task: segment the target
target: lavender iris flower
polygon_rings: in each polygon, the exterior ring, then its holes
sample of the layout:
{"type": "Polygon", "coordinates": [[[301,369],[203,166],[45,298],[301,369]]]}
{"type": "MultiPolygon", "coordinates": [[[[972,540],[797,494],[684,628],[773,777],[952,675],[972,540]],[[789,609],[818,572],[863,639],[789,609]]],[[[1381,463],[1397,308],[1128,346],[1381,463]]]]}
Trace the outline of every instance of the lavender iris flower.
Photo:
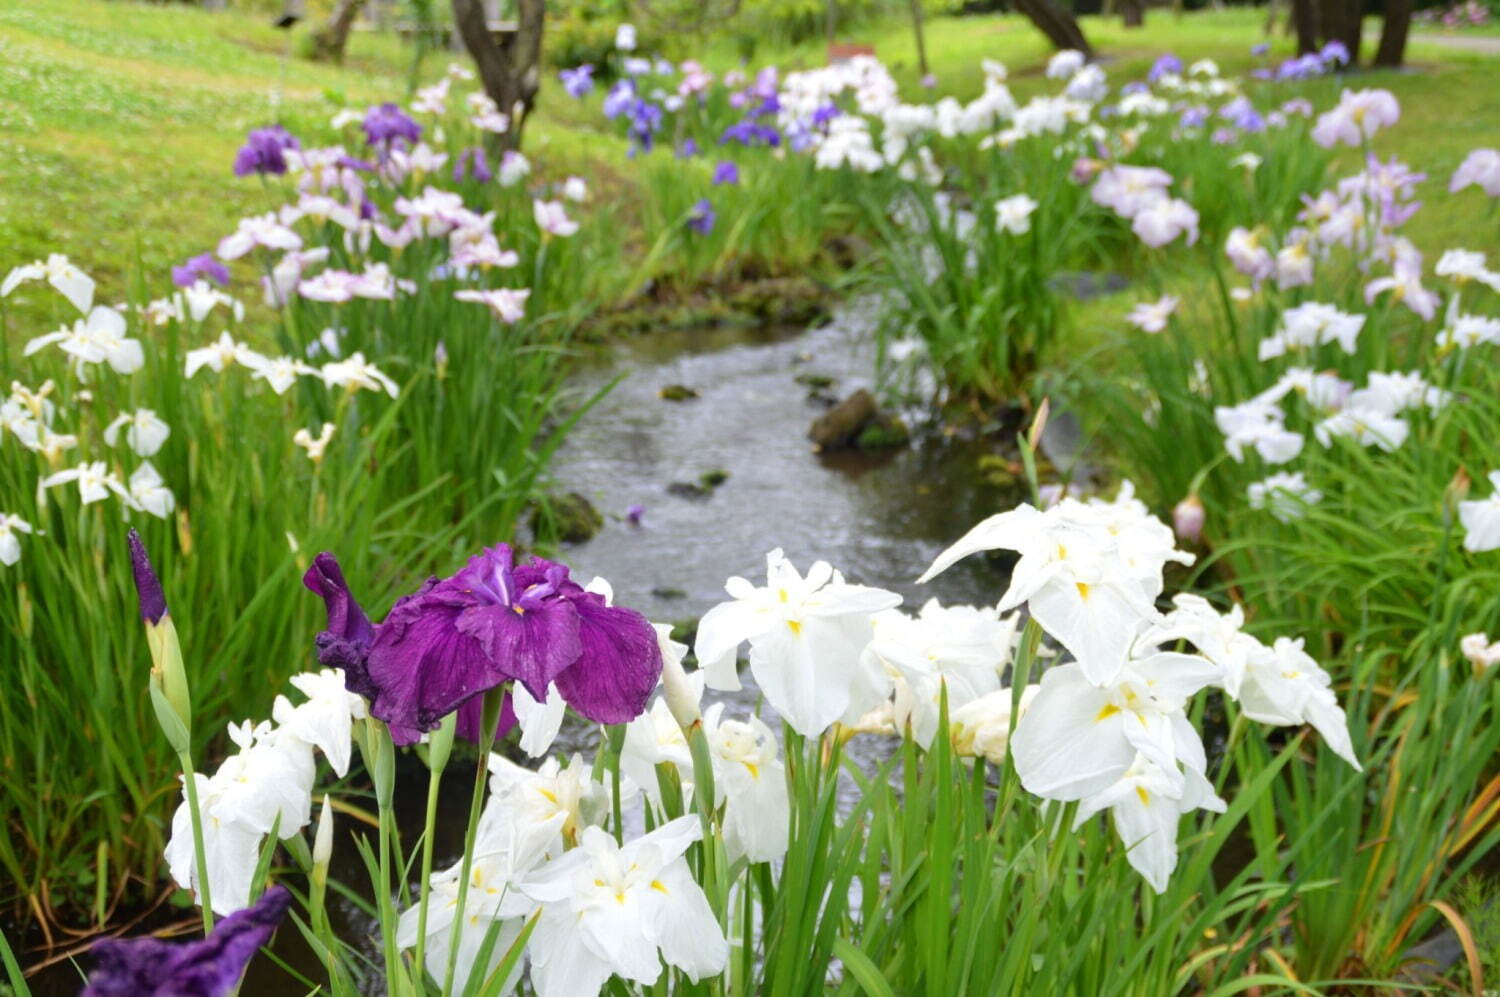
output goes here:
{"type": "Polygon", "coordinates": [[[594,84],[593,76],[594,66],[586,63],[572,69],[564,69],[559,72],[559,78],[566,92],[574,98],[581,99],[592,91],[594,84]]]}
{"type": "Polygon", "coordinates": [[[636,91],[634,81],[626,79],[618,82],[611,89],[603,101],[602,110],[606,118],[611,120],[630,111],[636,98],[636,91]]]}
{"type": "Polygon", "coordinates": [[[456,159],[453,172],[455,183],[462,182],[466,175],[471,175],[476,182],[483,184],[490,182],[494,178],[482,146],[476,146],[460,152],[456,159]]]}
{"type": "Polygon", "coordinates": [[[628,111],[630,118],[630,138],[639,151],[650,152],[654,144],[654,133],[660,129],[663,117],[662,108],[644,99],[636,99],[628,111]]]}
{"type": "MultiPolygon", "coordinates": [[[[411,744],[457,710],[459,734],[479,740],[483,693],[511,682],[521,682],[536,700],[545,700],[548,685],[554,682],[566,702],[591,721],[608,724],[626,722],[641,714],[661,672],[661,658],[653,627],[635,611],[611,605],[571,580],[565,566],[538,558],[516,564],[510,546],[501,543],[471,558],[464,568],[448,579],[429,578],[418,591],[398,599],[382,624],[372,628],[353,599],[332,555],[320,554],[303,582],[327,602],[329,626],[318,638],[319,662],[344,668],[347,688],[369,698],[371,714],[387,723],[396,744],[411,744]]],[[[501,730],[513,723],[513,713],[502,712],[501,730]]]]}
{"type": "Polygon", "coordinates": [[[1170,52],[1161,56],[1155,61],[1148,74],[1147,81],[1153,84],[1163,77],[1169,74],[1181,74],[1184,66],[1179,58],[1170,52]]]}
{"type": "Polygon", "coordinates": [[[133,939],[105,939],[95,943],[90,952],[96,962],[82,997],[219,997],[232,991],[250,960],[269,939],[291,904],[291,895],[284,887],[276,886],[266,891],[253,906],[236,912],[220,921],[207,938],[184,943],[170,942],[147,936],[133,939]]]}
{"type": "Polygon", "coordinates": [[[180,266],[174,266],[171,272],[174,285],[181,288],[189,287],[200,279],[212,280],[222,286],[228,286],[230,275],[226,266],[211,254],[206,253],[189,259],[180,266]]]}
{"type": "Polygon", "coordinates": [[[422,131],[421,126],[403,112],[399,106],[391,101],[369,109],[362,126],[366,134],[368,145],[388,148],[396,139],[401,139],[412,145],[420,140],[422,131]]]}
{"type": "Polygon", "coordinates": [[[642,520],[645,510],[644,506],[637,504],[632,504],[626,508],[625,517],[628,523],[633,526],[639,526],[642,520]]]}
{"type": "Polygon", "coordinates": [[[1327,65],[1345,66],[1351,62],[1351,55],[1346,45],[1342,41],[1335,40],[1327,43],[1317,55],[1327,65]]]}
{"type": "Polygon", "coordinates": [[[1267,54],[1270,49],[1269,43],[1259,43],[1252,46],[1250,50],[1251,54],[1255,56],[1262,56],[1267,54]]]}
{"type": "Polygon", "coordinates": [[[693,206],[687,222],[689,228],[701,235],[708,236],[713,230],[716,219],[716,214],[710,201],[706,198],[700,200],[693,206]]]}
{"type": "Polygon", "coordinates": [[[284,154],[287,149],[301,149],[298,140],[278,124],[267,127],[253,130],[247,136],[246,144],[238,151],[233,166],[234,175],[242,177],[254,174],[284,174],[288,170],[284,154]]]}
{"type": "Polygon", "coordinates": [[[723,160],[716,165],[712,177],[712,184],[716,186],[724,184],[735,185],[739,183],[740,175],[737,165],[733,161],[723,160]]]}
{"type": "Polygon", "coordinates": [[[1180,117],[1180,125],[1185,128],[1196,128],[1203,127],[1208,121],[1208,110],[1200,107],[1193,107],[1183,111],[1180,117]]]}
{"type": "Polygon", "coordinates": [[[676,152],[677,158],[684,159],[692,158],[698,155],[700,151],[698,144],[693,138],[690,137],[683,140],[678,146],[676,152]]]}

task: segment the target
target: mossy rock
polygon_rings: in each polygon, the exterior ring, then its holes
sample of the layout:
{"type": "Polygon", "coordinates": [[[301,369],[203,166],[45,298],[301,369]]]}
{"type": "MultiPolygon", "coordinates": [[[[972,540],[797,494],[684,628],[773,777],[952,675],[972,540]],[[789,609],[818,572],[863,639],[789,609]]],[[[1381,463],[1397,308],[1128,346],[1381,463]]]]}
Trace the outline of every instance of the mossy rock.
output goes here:
{"type": "Polygon", "coordinates": [[[869,451],[893,449],[906,446],[910,441],[910,432],[904,421],[898,417],[883,413],[863,427],[856,439],[855,445],[859,449],[869,451]]]}
{"type": "Polygon", "coordinates": [[[797,374],[794,379],[796,383],[809,387],[815,391],[819,391],[830,388],[835,384],[837,379],[832,376],[808,372],[797,374]]]}
{"type": "Polygon", "coordinates": [[[724,483],[729,479],[730,475],[726,470],[720,469],[713,469],[700,475],[698,481],[699,485],[706,489],[715,489],[724,483]]]}
{"type": "Polygon", "coordinates": [[[539,535],[546,535],[549,529],[559,542],[573,544],[582,543],[592,538],[603,527],[604,517],[587,498],[575,491],[561,496],[552,496],[543,501],[533,513],[531,524],[533,531],[539,535]]]}
{"type": "Polygon", "coordinates": [[[693,400],[699,398],[699,392],[685,385],[673,384],[664,387],[659,390],[658,394],[661,399],[674,402],[693,400]]]}

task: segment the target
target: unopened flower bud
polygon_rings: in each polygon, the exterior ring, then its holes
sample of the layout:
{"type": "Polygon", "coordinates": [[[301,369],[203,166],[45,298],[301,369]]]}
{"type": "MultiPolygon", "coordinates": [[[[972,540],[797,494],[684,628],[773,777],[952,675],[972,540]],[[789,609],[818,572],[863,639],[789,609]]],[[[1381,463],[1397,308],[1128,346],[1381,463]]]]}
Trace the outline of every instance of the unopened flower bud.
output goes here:
{"type": "Polygon", "coordinates": [[[1206,509],[1195,492],[1184,498],[1174,507],[1172,512],[1174,531],[1179,539],[1189,543],[1197,543],[1201,538],[1206,516],[1206,509]]]}
{"type": "Polygon", "coordinates": [[[671,626],[667,624],[652,624],[656,631],[662,659],[662,680],[665,700],[672,715],[685,732],[701,719],[700,701],[703,687],[703,677],[699,673],[690,678],[683,667],[682,658],[687,650],[686,646],[670,639],[671,626]]]}
{"type": "Polygon", "coordinates": [[[180,646],[173,622],[168,612],[162,587],[139,535],[132,528],[128,534],[132,570],[153,663],[151,674],[153,704],[164,731],[176,751],[183,752],[191,727],[191,704],[189,688],[180,646]],[[166,716],[164,710],[170,711],[171,717],[166,716]]]}
{"type": "Polygon", "coordinates": [[[331,860],[333,844],[333,818],[330,798],[325,794],[316,830],[312,854],[312,859],[315,866],[327,867],[331,860]]]}

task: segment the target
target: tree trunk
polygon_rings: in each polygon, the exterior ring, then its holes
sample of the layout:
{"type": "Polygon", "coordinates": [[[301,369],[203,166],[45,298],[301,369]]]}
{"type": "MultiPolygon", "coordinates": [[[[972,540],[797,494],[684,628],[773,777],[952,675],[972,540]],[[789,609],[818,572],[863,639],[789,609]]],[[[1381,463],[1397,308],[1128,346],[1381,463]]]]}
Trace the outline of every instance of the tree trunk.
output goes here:
{"type": "Polygon", "coordinates": [[[910,5],[913,21],[914,31],[920,71],[924,82],[930,74],[924,37],[923,22],[922,0],[910,0],[910,5]]]}
{"type": "Polygon", "coordinates": [[[339,0],[334,12],[320,29],[313,33],[311,58],[316,61],[326,61],[341,64],[349,36],[355,19],[365,0],[339,0]]]}
{"type": "Polygon", "coordinates": [[[1033,22],[1058,50],[1073,49],[1079,51],[1092,59],[1093,51],[1073,15],[1050,0],[1014,0],[1015,8],[1033,22]]]}
{"type": "Polygon", "coordinates": [[[1383,18],[1382,30],[1376,55],[1374,61],[1374,66],[1395,68],[1403,65],[1404,55],[1413,8],[1413,0],[1387,0],[1383,18]]]}
{"type": "Polygon", "coordinates": [[[1146,13],[1144,0],[1120,0],[1120,4],[1123,26],[1128,29],[1133,28],[1139,28],[1144,26],[1146,13]]]}
{"type": "Polygon", "coordinates": [[[1342,41],[1348,50],[1350,58],[1349,69],[1360,65],[1361,55],[1363,12],[1363,0],[1343,0],[1343,14],[1340,33],[1336,36],[1337,40],[1342,41]]]}
{"type": "Polygon", "coordinates": [[[482,0],[452,0],[455,26],[467,49],[475,61],[484,89],[501,111],[510,117],[510,128],[501,138],[501,147],[512,150],[519,146],[524,122],[533,105],[539,85],[541,46],[546,0],[518,0],[516,31],[497,41],[489,29],[482,0]]]}
{"type": "Polygon", "coordinates": [[[1291,19],[1297,39],[1297,51],[1300,56],[1318,51],[1319,7],[1318,0],[1292,0],[1291,19]]]}

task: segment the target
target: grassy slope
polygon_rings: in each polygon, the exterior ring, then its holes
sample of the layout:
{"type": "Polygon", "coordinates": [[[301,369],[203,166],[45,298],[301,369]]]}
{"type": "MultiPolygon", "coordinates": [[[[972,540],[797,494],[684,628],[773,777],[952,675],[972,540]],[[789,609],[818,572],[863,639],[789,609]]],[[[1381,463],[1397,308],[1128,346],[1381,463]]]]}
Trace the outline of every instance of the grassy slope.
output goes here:
{"type": "MultiPolygon", "coordinates": [[[[210,248],[243,213],[263,203],[257,181],[231,178],[228,165],[245,131],[278,117],[272,94],[281,89],[279,117],[294,130],[326,120],[330,94],[358,105],[401,93],[409,56],[393,39],[357,34],[343,69],[293,59],[281,65],[285,38],[262,17],[100,0],[52,0],[46,6],[0,2],[0,131],[8,148],[0,167],[0,270],[57,249],[67,252],[105,280],[106,293],[117,291],[135,259],[156,276],[174,261],[210,248]]],[[[1473,145],[1500,142],[1500,59],[1430,46],[1414,46],[1415,73],[1363,73],[1358,84],[1388,86],[1402,98],[1407,120],[1381,146],[1443,178],[1473,145]]],[[[1251,10],[1177,17],[1154,12],[1145,31],[1124,32],[1116,22],[1093,18],[1085,27],[1118,81],[1141,73],[1162,50],[1216,58],[1227,73],[1250,68],[1249,46],[1260,39],[1261,16],[1251,10]]],[[[1013,88],[1020,97],[1054,86],[1040,77],[1048,46],[1027,22],[1013,16],[938,19],[928,25],[928,48],[943,91],[966,96],[978,91],[980,58],[999,58],[1011,67],[1013,88]]],[[[618,143],[594,130],[593,107],[585,114],[549,85],[527,148],[561,169],[616,173],[622,163],[618,143]]],[[[1466,244],[1495,251],[1500,245],[1493,226],[1477,231],[1467,201],[1434,204],[1420,215],[1413,234],[1428,245],[1466,244]]],[[[917,97],[915,54],[908,26],[899,23],[854,32],[850,40],[871,43],[917,97]]],[[[822,60],[820,44],[757,53],[756,61],[809,66],[822,60]]],[[[712,51],[710,61],[724,68],[735,61],[729,46],[712,51]]],[[[1275,40],[1277,57],[1290,51],[1287,39],[1275,40]]],[[[434,72],[445,60],[439,55],[428,62],[434,72]]]]}

